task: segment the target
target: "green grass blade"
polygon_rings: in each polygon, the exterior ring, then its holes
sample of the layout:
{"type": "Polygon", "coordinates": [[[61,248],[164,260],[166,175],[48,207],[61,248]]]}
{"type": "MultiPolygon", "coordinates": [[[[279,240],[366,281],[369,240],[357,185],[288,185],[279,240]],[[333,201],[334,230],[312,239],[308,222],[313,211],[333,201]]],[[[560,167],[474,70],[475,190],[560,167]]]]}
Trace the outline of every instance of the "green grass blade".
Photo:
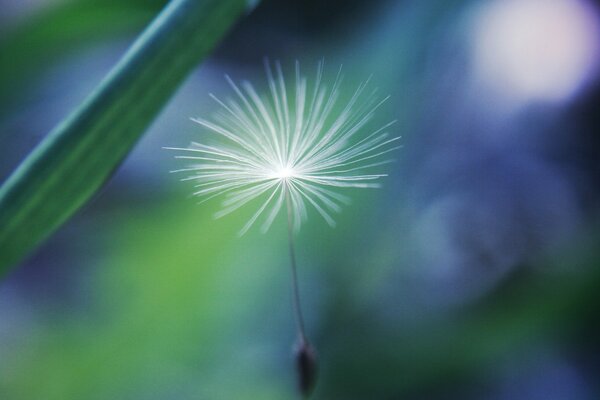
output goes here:
{"type": "MultiPolygon", "coordinates": [[[[116,2],[112,0],[72,0],[53,3],[13,26],[0,27],[0,97],[0,119],[4,118],[19,101],[24,88],[32,83],[36,84],[36,79],[43,70],[73,50],[104,40],[114,39],[126,34],[132,34],[141,30],[160,9],[164,2],[159,0],[125,0],[116,2]]],[[[8,132],[2,132],[5,136],[8,132]]]]}
{"type": "Polygon", "coordinates": [[[247,7],[246,0],[173,0],[158,16],[142,34],[99,86],[74,112],[54,129],[32,152],[0,188],[0,276],[63,223],[97,191],[128,153],[185,77],[210,51],[233,23],[243,14],[247,7]]]}

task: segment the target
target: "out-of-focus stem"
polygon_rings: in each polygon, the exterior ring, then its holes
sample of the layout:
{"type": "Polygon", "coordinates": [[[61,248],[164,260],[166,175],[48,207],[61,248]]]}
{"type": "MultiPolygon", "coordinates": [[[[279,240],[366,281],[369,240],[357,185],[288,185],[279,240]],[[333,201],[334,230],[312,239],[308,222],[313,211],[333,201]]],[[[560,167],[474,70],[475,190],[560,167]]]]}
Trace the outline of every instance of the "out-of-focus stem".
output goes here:
{"type": "Polygon", "coordinates": [[[284,184],[284,188],[286,201],[289,251],[291,267],[292,290],[293,300],[293,305],[296,323],[300,341],[301,341],[300,345],[308,344],[306,337],[304,326],[304,322],[301,307],[297,273],[297,266],[295,252],[293,233],[292,212],[291,202],[287,180],[284,184]]]}

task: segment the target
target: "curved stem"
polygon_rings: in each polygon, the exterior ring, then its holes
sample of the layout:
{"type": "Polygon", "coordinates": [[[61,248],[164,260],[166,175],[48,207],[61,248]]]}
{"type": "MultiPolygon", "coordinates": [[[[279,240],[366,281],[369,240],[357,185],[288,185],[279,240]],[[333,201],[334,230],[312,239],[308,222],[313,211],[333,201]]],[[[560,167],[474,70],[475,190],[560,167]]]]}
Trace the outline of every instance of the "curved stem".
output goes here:
{"type": "Polygon", "coordinates": [[[291,202],[287,180],[284,183],[284,188],[286,201],[287,215],[288,238],[291,267],[291,273],[293,292],[293,305],[296,323],[299,336],[301,341],[301,345],[304,345],[308,343],[304,328],[304,322],[301,308],[299,291],[297,273],[297,268],[293,235],[292,211],[291,202]]]}

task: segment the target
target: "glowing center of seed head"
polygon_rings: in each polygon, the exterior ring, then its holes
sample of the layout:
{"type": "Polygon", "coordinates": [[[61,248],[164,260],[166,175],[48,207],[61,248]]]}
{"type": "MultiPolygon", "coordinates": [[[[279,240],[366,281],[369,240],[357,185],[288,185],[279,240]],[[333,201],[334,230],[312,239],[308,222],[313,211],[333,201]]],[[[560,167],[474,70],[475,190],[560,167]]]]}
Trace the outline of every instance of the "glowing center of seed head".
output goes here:
{"type": "Polygon", "coordinates": [[[293,168],[287,167],[283,167],[274,172],[273,176],[278,179],[285,179],[293,177],[295,174],[295,170],[294,172],[293,168]]]}

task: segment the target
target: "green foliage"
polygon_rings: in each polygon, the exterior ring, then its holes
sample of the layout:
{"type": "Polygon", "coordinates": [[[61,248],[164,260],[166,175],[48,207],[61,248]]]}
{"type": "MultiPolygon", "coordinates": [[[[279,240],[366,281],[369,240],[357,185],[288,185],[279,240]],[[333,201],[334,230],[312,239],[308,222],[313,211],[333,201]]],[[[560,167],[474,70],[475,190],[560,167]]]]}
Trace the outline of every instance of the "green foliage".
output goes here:
{"type": "Polygon", "coordinates": [[[96,90],[72,114],[56,127],[26,159],[0,188],[0,275],[5,271],[63,223],[98,190],[128,153],[186,76],[210,51],[227,30],[246,9],[246,0],[181,0],[171,2],[142,34],[96,90]]]}
{"type": "MultiPolygon", "coordinates": [[[[0,98],[0,118],[11,111],[24,88],[36,82],[41,73],[56,60],[81,46],[88,46],[96,41],[107,40],[140,30],[160,9],[164,2],[155,0],[150,1],[130,0],[119,1],[109,0],[70,0],[43,9],[14,26],[0,28],[0,55],[0,98]]],[[[0,134],[7,135],[7,131],[0,134]]]]}
{"type": "MultiPolygon", "coordinates": [[[[210,216],[216,210],[210,206],[200,207],[193,201],[183,201],[180,193],[171,201],[136,209],[112,209],[113,219],[100,218],[94,223],[97,234],[109,243],[99,268],[90,274],[92,284],[80,305],[58,320],[43,318],[39,327],[25,332],[16,345],[17,351],[4,353],[0,369],[0,398],[60,400],[81,399],[280,399],[290,397],[286,376],[292,374],[291,368],[273,369],[272,364],[281,348],[286,349],[291,335],[281,335],[281,327],[254,323],[255,314],[261,315],[260,321],[272,321],[273,298],[280,299],[287,311],[287,275],[280,262],[287,260],[285,237],[265,243],[262,235],[239,239],[235,235],[244,220],[236,217],[215,221],[210,216]],[[231,251],[236,245],[245,247],[239,253],[231,251]]],[[[39,304],[32,308],[44,314],[49,311],[39,304]]]]}
{"type": "MultiPolygon", "coordinates": [[[[339,326],[346,326],[352,323],[358,337],[365,338],[360,344],[370,351],[361,352],[355,351],[355,342],[339,342],[330,357],[337,361],[337,368],[328,373],[322,388],[325,398],[338,397],[345,398],[373,396],[378,399],[395,392],[399,398],[425,390],[434,392],[445,383],[456,382],[476,376],[508,356],[517,358],[520,351],[525,354],[532,343],[575,337],[595,321],[600,305],[597,287],[600,283],[600,269],[596,268],[600,261],[596,235],[562,255],[543,262],[543,266],[514,272],[511,277],[483,300],[464,308],[460,314],[438,319],[420,327],[408,328],[391,324],[374,332],[372,327],[377,325],[377,319],[371,315],[337,307],[329,310],[326,329],[333,338],[342,341],[345,333],[339,326]],[[369,381],[362,380],[366,371],[370,372],[369,381]],[[539,272],[545,268],[548,274],[540,277],[539,272]]],[[[351,300],[342,299],[340,305],[351,300]]]]}

